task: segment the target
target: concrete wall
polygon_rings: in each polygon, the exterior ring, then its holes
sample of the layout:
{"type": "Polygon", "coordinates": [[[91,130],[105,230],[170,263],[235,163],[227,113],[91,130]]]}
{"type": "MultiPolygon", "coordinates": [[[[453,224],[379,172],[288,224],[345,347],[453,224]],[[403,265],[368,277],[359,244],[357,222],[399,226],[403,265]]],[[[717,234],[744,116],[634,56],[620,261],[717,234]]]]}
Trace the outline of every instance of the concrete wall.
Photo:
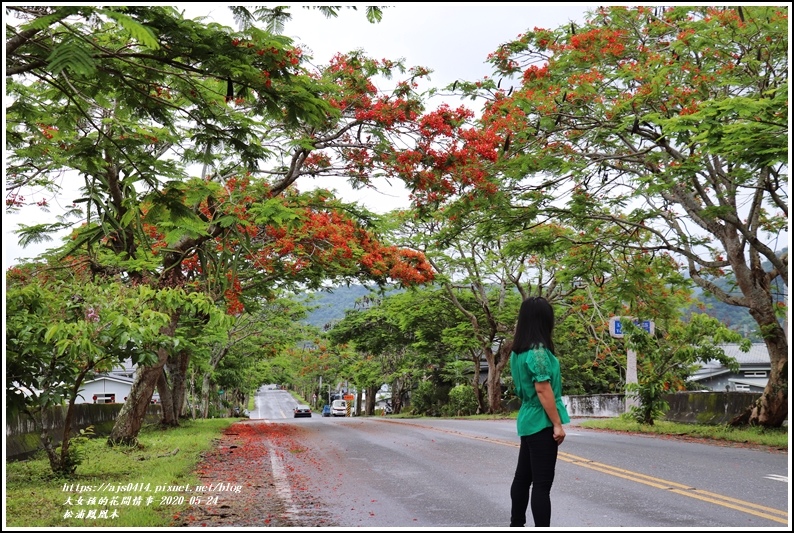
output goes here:
{"type": "MultiPolygon", "coordinates": [[[[669,421],[698,424],[717,425],[729,422],[733,417],[743,412],[759,397],[761,393],[734,392],[693,392],[670,393],[664,396],[670,408],[663,418],[669,421]]],[[[626,412],[625,398],[624,394],[601,394],[585,396],[564,396],[563,401],[571,417],[580,417],[604,418],[618,416],[626,412]]]]}
{"type": "Polygon", "coordinates": [[[599,394],[595,395],[581,395],[563,396],[563,401],[570,416],[575,417],[615,417],[625,412],[625,399],[624,394],[599,394]]]}
{"type": "MultiPolygon", "coordinates": [[[[6,460],[22,459],[28,457],[43,448],[39,434],[33,422],[27,416],[15,416],[6,418],[6,460]]],[[[75,418],[73,422],[72,435],[77,434],[80,430],[93,425],[95,435],[109,435],[116,418],[122,407],[123,403],[109,404],[92,404],[84,403],[74,405],[75,418]]],[[[66,410],[60,406],[53,409],[50,413],[54,418],[55,422],[50,434],[59,443],[63,432],[63,424],[66,410]]],[[[148,407],[146,418],[146,423],[157,423],[161,418],[161,405],[153,404],[148,407]]]]}
{"type": "Polygon", "coordinates": [[[684,392],[666,395],[665,399],[671,407],[664,419],[677,422],[710,425],[717,425],[726,423],[749,408],[760,397],[762,393],[742,392],[684,392]]]}

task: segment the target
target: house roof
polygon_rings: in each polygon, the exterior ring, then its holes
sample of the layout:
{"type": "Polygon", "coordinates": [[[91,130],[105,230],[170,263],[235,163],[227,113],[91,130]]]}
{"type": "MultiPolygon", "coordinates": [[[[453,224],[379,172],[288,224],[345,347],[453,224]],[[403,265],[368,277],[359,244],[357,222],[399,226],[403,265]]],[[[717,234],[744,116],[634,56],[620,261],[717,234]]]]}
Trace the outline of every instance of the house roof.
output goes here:
{"type": "MultiPolygon", "coordinates": [[[[732,357],[737,360],[740,366],[757,365],[766,366],[770,366],[770,358],[765,344],[761,343],[753,343],[748,352],[742,352],[738,344],[727,344],[719,345],[723,350],[726,356],[732,357]]],[[[710,360],[700,366],[700,370],[697,372],[704,371],[722,369],[722,364],[716,360],[710,360]]]]}
{"type": "Polygon", "coordinates": [[[708,367],[708,368],[704,366],[699,369],[693,374],[688,378],[692,381],[698,381],[715,377],[720,375],[727,374],[731,371],[727,368],[721,367],[708,367]]]}
{"type": "MultiPolygon", "coordinates": [[[[758,367],[762,369],[770,367],[770,358],[765,344],[761,343],[753,343],[748,352],[741,351],[738,344],[726,344],[720,345],[726,355],[735,358],[741,367],[758,367]]],[[[699,367],[688,379],[692,381],[700,381],[729,373],[731,372],[726,368],[717,360],[710,360],[699,367]]],[[[764,385],[759,386],[765,386],[766,381],[764,381],[764,385]]]]}
{"type": "Polygon", "coordinates": [[[768,378],[730,378],[728,381],[732,383],[736,383],[741,384],[752,386],[760,388],[765,388],[768,382],[768,378]]]}
{"type": "Polygon", "coordinates": [[[738,361],[740,365],[757,364],[764,364],[768,365],[770,362],[770,357],[766,345],[763,343],[753,343],[748,352],[741,351],[738,344],[724,344],[719,346],[724,350],[726,355],[734,358],[738,361]]]}

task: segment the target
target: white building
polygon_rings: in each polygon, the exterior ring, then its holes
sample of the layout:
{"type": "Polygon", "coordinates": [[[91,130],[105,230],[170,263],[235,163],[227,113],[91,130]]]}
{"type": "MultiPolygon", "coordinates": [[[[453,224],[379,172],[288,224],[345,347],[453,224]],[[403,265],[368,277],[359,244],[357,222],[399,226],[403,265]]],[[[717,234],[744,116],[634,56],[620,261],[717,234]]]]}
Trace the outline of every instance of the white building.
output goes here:
{"type": "Polygon", "coordinates": [[[76,403],[123,403],[129,394],[133,382],[132,378],[107,375],[102,375],[85,382],[79,393],[76,403]]]}
{"type": "MultiPolygon", "coordinates": [[[[132,362],[128,359],[109,372],[96,375],[93,379],[85,381],[79,393],[76,403],[122,403],[126,401],[133,383],[136,369],[132,362]]],[[[152,399],[152,403],[159,403],[159,395],[155,392],[152,399]]]]}

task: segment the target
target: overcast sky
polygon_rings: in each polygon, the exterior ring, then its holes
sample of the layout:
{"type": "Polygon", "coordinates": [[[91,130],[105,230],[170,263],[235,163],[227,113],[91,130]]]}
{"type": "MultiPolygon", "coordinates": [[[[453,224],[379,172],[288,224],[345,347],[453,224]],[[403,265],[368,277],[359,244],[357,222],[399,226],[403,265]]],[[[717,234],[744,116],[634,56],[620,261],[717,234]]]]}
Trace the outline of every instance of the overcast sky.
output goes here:
{"type": "MultiPolygon", "coordinates": [[[[361,49],[374,58],[403,59],[410,66],[425,66],[433,71],[430,80],[433,87],[444,87],[457,79],[476,80],[493,73],[485,60],[500,45],[533,28],[555,28],[573,21],[584,21],[586,11],[595,9],[598,4],[582,3],[422,3],[404,2],[384,8],[382,22],[374,24],[367,22],[363,4],[357,10],[342,9],[338,17],[329,19],[315,9],[306,9],[297,4],[291,8],[292,20],[285,25],[284,34],[311,49],[314,64],[326,64],[335,53],[361,49]]],[[[11,232],[19,221],[29,224],[54,220],[55,212],[49,216],[32,207],[14,215],[3,215],[3,263],[5,270],[19,258],[34,257],[53,244],[23,249],[16,245],[17,239],[11,232]]],[[[334,188],[347,200],[362,202],[374,211],[381,212],[408,205],[407,196],[399,186],[377,193],[360,193],[351,190],[340,181],[328,187],[334,188]]],[[[185,17],[192,18],[205,16],[216,22],[234,27],[234,22],[225,3],[174,4],[185,10],[185,17]]],[[[27,198],[38,199],[38,194],[25,194],[27,198]]]]}

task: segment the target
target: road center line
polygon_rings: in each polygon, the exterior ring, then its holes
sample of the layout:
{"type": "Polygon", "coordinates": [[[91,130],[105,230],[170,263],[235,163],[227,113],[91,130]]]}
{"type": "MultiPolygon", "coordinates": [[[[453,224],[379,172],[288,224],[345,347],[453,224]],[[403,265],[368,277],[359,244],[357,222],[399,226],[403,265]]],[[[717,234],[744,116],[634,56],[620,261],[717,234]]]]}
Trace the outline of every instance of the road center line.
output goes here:
{"type": "MultiPolygon", "coordinates": [[[[788,524],[788,512],[713,493],[678,483],[593,461],[567,453],[559,452],[558,458],[569,463],[594,470],[617,477],[640,483],[656,488],[714,504],[784,524],[788,524]]],[[[428,429],[474,440],[486,441],[491,443],[518,448],[519,443],[479,436],[466,434],[458,431],[430,427],[425,425],[377,419],[378,421],[405,424],[424,429],[428,429]]]]}

